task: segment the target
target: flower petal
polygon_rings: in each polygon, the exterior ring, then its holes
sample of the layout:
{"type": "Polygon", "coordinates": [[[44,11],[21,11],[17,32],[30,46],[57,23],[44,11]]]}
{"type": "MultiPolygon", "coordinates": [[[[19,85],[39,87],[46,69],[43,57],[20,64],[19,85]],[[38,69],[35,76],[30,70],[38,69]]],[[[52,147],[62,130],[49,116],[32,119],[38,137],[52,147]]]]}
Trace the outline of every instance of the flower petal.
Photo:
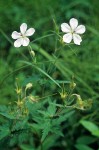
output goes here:
{"type": "Polygon", "coordinates": [[[63,36],[63,41],[66,43],[70,43],[72,40],[72,34],[70,33],[68,33],[63,36]]]}
{"type": "Polygon", "coordinates": [[[71,31],[71,30],[70,26],[66,23],[62,23],[61,26],[61,28],[62,32],[66,32],[67,33],[71,31]]]}
{"type": "Polygon", "coordinates": [[[70,25],[72,29],[72,30],[76,29],[76,28],[78,25],[78,20],[74,18],[70,19],[70,25]]]}
{"type": "Polygon", "coordinates": [[[30,36],[34,34],[35,30],[34,28],[31,28],[27,30],[25,34],[25,36],[30,36]]]}
{"type": "Polygon", "coordinates": [[[28,24],[25,23],[21,24],[20,29],[21,33],[24,35],[27,29],[27,25],[28,24]]]}
{"type": "Polygon", "coordinates": [[[30,41],[26,36],[24,39],[23,37],[22,45],[24,46],[28,46],[28,45],[30,41]]]}
{"type": "Polygon", "coordinates": [[[22,44],[22,38],[17,39],[14,43],[15,48],[16,47],[20,47],[22,44]]]}
{"type": "Polygon", "coordinates": [[[13,39],[17,39],[21,37],[21,34],[16,31],[12,32],[12,35],[11,35],[13,39]]]}
{"type": "Polygon", "coordinates": [[[80,25],[76,28],[75,32],[78,34],[83,34],[84,33],[86,29],[84,25],[80,25]]]}
{"type": "Polygon", "coordinates": [[[73,40],[76,45],[80,45],[81,41],[82,41],[81,37],[77,34],[73,34],[73,40]]]}

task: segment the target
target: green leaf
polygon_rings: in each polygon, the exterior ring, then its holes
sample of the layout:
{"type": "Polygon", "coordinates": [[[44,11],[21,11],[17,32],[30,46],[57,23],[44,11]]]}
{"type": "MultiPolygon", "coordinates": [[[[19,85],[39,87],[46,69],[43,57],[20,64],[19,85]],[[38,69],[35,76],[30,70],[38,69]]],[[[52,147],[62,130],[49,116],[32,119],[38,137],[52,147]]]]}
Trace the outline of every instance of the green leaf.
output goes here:
{"type": "Polygon", "coordinates": [[[12,128],[13,131],[17,130],[26,129],[27,127],[27,122],[28,118],[25,118],[25,119],[17,121],[13,126],[13,130],[12,128]]]}
{"type": "Polygon", "coordinates": [[[21,144],[23,145],[20,145],[21,150],[36,150],[33,148],[34,147],[26,144],[21,144]]]}
{"type": "Polygon", "coordinates": [[[50,116],[53,116],[55,114],[56,110],[56,106],[51,103],[50,103],[47,111],[50,116]]]}
{"type": "Polygon", "coordinates": [[[93,135],[99,137],[99,129],[97,130],[96,130],[93,132],[92,133],[93,135]]]}
{"type": "Polygon", "coordinates": [[[74,146],[78,149],[76,150],[95,150],[86,145],[81,144],[77,144],[74,146]]]}
{"type": "Polygon", "coordinates": [[[61,115],[58,115],[60,116],[56,119],[54,119],[53,124],[56,125],[56,124],[59,125],[64,121],[65,121],[73,115],[74,115],[74,111],[75,113],[74,109],[73,111],[69,111],[66,110],[62,113],[61,111],[61,115]]]}
{"type": "Polygon", "coordinates": [[[4,112],[0,112],[0,116],[1,115],[9,119],[14,119],[17,118],[13,115],[9,113],[4,112]]]}
{"type": "Polygon", "coordinates": [[[6,137],[9,136],[10,132],[9,128],[5,126],[1,126],[0,129],[0,140],[1,140],[6,137]]]}
{"type": "Polygon", "coordinates": [[[9,119],[15,119],[16,118],[13,112],[11,112],[10,108],[3,105],[1,105],[0,108],[0,115],[1,115],[9,119]]]}
{"type": "Polygon", "coordinates": [[[49,135],[43,143],[44,150],[50,150],[48,149],[52,150],[52,146],[55,146],[58,140],[57,140],[59,136],[55,134],[50,134],[52,135],[49,135]],[[54,140],[53,141],[53,139],[54,139],[54,140]]]}
{"type": "Polygon", "coordinates": [[[54,125],[52,129],[51,127],[51,133],[53,133],[60,136],[64,137],[64,134],[62,132],[60,127],[56,127],[54,125]]]}
{"type": "Polygon", "coordinates": [[[99,127],[92,122],[91,121],[81,120],[80,122],[90,133],[91,131],[91,134],[96,136],[99,137],[99,127]]]}
{"type": "Polygon", "coordinates": [[[45,123],[44,124],[43,128],[44,128],[42,132],[42,136],[41,141],[42,143],[47,136],[50,131],[51,126],[49,121],[45,123]]]}
{"type": "Polygon", "coordinates": [[[90,136],[82,136],[77,139],[77,143],[82,144],[89,144],[93,143],[96,139],[94,137],[90,136]]]}

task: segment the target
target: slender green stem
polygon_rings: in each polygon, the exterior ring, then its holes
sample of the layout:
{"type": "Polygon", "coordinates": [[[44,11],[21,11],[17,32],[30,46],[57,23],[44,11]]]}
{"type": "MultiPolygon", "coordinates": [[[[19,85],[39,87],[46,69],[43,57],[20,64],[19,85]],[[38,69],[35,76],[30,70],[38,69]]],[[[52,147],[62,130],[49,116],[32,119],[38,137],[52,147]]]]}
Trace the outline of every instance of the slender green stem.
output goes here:
{"type": "Polygon", "coordinates": [[[32,43],[33,43],[44,38],[46,38],[54,35],[56,34],[51,33],[53,34],[49,34],[36,39],[31,42],[32,43]]]}
{"type": "Polygon", "coordinates": [[[6,35],[2,29],[0,29],[1,34],[7,39],[8,42],[9,40],[9,44],[10,42],[12,46],[13,44],[13,43],[10,38],[6,35]]]}

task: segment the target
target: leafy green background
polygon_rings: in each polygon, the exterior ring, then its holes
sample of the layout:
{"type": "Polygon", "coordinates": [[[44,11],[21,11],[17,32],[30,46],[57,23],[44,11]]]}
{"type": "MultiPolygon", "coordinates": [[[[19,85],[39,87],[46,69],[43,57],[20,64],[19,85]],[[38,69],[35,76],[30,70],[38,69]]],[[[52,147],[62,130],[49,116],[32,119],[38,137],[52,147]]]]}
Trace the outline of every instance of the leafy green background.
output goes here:
{"type": "MultiPolygon", "coordinates": [[[[87,126],[92,122],[98,129],[99,121],[99,58],[99,1],[97,0],[46,0],[27,0],[29,1],[21,0],[14,1],[12,0],[0,0],[0,100],[1,108],[3,104],[10,105],[10,103],[14,103],[17,99],[15,91],[15,82],[18,77],[21,86],[23,86],[30,81],[34,82],[33,83],[33,94],[36,94],[40,96],[47,95],[51,93],[59,92],[59,88],[55,85],[48,82],[44,83],[42,74],[36,70],[29,67],[20,69],[22,66],[21,60],[25,60],[25,56],[29,56],[27,48],[21,48],[17,49],[13,47],[13,41],[11,38],[11,34],[14,30],[18,30],[21,23],[25,22],[30,27],[35,27],[36,31],[32,38],[31,36],[31,41],[36,40],[31,45],[35,51],[38,62],[48,61],[52,59],[54,55],[61,58],[62,59],[55,64],[56,65],[50,64],[52,66],[48,68],[49,63],[41,63],[41,67],[51,75],[54,79],[70,81],[74,75],[74,80],[77,85],[75,92],[80,94],[84,100],[89,99],[93,99],[93,104],[92,109],[84,112],[77,110],[75,112],[63,125],[64,129],[64,137],[55,137],[51,137],[56,139],[54,144],[50,139],[54,146],[50,149],[65,149],[70,150],[74,149],[81,150],[99,150],[99,129],[93,133],[93,127],[87,131],[86,125],[87,126]],[[68,20],[73,17],[78,18],[79,22],[85,25],[87,30],[83,37],[83,41],[81,46],[69,45],[71,46],[61,46],[60,41],[55,33],[57,33],[57,26],[60,32],[60,27],[61,23],[70,21],[68,20]],[[85,119],[90,121],[86,123],[82,121],[78,122],[85,119]],[[60,47],[60,50],[56,50],[60,47]],[[37,84],[39,79],[39,85],[37,84]],[[49,35],[45,38],[43,37],[49,35]]],[[[29,146],[25,145],[21,145],[20,148],[24,150],[34,150],[29,146]]],[[[9,133],[5,126],[2,132],[6,134],[5,135],[9,133]]]]}

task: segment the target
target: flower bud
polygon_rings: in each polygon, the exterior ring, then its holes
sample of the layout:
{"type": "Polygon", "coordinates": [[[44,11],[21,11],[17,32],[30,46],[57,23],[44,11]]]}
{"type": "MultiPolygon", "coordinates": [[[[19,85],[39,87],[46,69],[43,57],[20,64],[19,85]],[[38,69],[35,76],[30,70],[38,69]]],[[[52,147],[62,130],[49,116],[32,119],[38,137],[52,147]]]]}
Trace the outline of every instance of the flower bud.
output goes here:
{"type": "Polygon", "coordinates": [[[32,49],[30,52],[30,53],[32,57],[35,57],[35,53],[32,49]]]}
{"type": "Polygon", "coordinates": [[[60,93],[60,95],[63,100],[67,97],[67,93],[60,93]]]}
{"type": "Polygon", "coordinates": [[[26,89],[29,89],[33,86],[32,83],[28,83],[26,86],[26,89]]]}
{"type": "Polygon", "coordinates": [[[70,88],[73,89],[76,87],[76,83],[72,82],[70,84],[70,88]]]}
{"type": "Polygon", "coordinates": [[[76,97],[77,95],[77,104],[79,108],[83,110],[84,108],[84,101],[82,101],[81,96],[77,94],[76,97]]]}

